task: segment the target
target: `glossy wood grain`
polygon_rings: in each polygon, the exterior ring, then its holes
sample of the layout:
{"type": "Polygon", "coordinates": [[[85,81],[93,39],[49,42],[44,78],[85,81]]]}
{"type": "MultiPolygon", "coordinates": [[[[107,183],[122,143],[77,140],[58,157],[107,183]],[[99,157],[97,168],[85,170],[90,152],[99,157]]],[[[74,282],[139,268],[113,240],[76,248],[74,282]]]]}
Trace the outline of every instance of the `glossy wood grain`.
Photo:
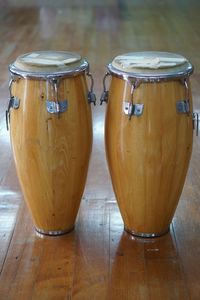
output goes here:
{"type": "Polygon", "coordinates": [[[186,1],[179,0],[175,1],[168,0],[164,1],[153,0],[149,1],[79,0],[70,1],[3,0],[0,4],[0,172],[0,299],[7,300],[59,300],[73,299],[102,300],[137,300],[161,300],[199,300],[200,290],[200,242],[199,235],[200,231],[199,204],[200,192],[200,139],[194,135],[192,156],[184,187],[168,234],[160,238],[152,239],[137,239],[125,232],[123,222],[113,191],[106,161],[104,147],[104,120],[106,105],[91,107],[93,116],[93,146],[88,176],[77,219],[75,230],[67,235],[58,237],[47,237],[36,234],[18,182],[10,145],[9,132],[6,131],[5,120],[5,111],[8,101],[8,83],[9,79],[8,66],[20,54],[37,50],[61,50],[74,51],[88,58],[95,81],[94,90],[99,100],[102,90],[102,79],[106,71],[105,65],[112,58],[119,54],[132,51],[152,50],[177,52],[185,56],[194,64],[195,72],[191,79],[192,96],[195,110],[200,110],[200,43],[199,16],[200,2],[196,0],[186,1]]]}
{"type": "Polygon", "coordinates": [[[25,199],[31,212],[36,228],[46,232],[53,231],[67,231],[73,228],[85,185],[91,148],[92,136],[92,127],[90,106],[87,99],[87,89],[84,74],[79,76],[63,79],[59,85],[58,98],[61,101],[66,100],[68,107],[66,112],[61,113],[59,117],[55,114],[49,114],[46,108],[46,100],[50,101],[54,101],[55,97],[51,84],[46,81],[27,79],[20,79],[13,83],[12,90],[12,94],[20,99],[20,108],[11,110],[10,127],[12,146],[17,171],[25,199]]]}
{"type": "MultiPolygon", "coordinates": [[[[105,138],[107,158],[113,185],[125,226],[127,230],[136,234],[153,234],[160,235],[167,231],[180,197],[185,179],[188,167],[192,149],[192,138],[193,134],[192,123],[192,115],[182,114],[178,114],[176,110],[176,105],[177,101],[185,98],[185,89],[181,82],[176,80],[167,82],[155,83],[143,83],[134,91],[133,102],[144,104],[144,110],[142,115],[138,117],[132,116],[131,121],[122,109],[125,101],[130,102],[131,97],[130,92],[131,88],[128,82],[113,76],[110,87],[105,127],[105,138]]],[[[190,98],[190,106],[192,109],[192,101],[190,98]]]]}

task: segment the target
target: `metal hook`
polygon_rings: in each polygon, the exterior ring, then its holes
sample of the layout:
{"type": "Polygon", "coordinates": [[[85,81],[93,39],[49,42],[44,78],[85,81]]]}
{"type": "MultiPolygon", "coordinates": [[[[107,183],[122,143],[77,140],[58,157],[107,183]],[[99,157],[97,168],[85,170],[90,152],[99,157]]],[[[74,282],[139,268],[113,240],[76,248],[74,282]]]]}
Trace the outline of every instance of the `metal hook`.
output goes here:
{"type": "Polygon", "coordinates": [[[107,72],[106,73],[103,78],[103,91],[100,98],[100,105],[104,104],[102,103],[105,102],[107,103],[108,101],[109,92],[106,88],[106,78],[111,75],[109,74],[111,73],[107,72]]]}
{"type": "Polygon", "coordinates": [[[60,117],[60,107],[58,99],[58,87],[59,83],[60,83],[58,79],[54,79],[53,82],[54,89],[55,93],[55,100],[57,115],[59,119],[60,117]]]}
{"type": "Polygon", "coordinates": [[[6,113],[6,126],[7,130],[9,130],[10,116],[10,110],[11,108],[18,109],[20,104],[20,102],[19,98],[12,95],[12,84],[20,79],[21,78],[15,75],[12,75],[10,80],[9,83],[9,92],[10,96],[7,109],[5,113],[6,113]]]}
{"type": "Polygon", "coordinates": [[[191,116],[190,108],[189,93],[189,86],[187,80],[187,78],[184,78],[180,79],[180,80],[183,85],[184,85],[185,89],[185,99],[183,100],[178,100],[176,103],[176,107],[177,113],[182,114],[188,114],[186,115],[191,116]]]}
{"type": "MultiPolygon", "coordinates": [[[[48,101],[47,99],[46,104],[47,110],[49,113],[53,113],[57,114],[57,117],[60,118],[60,112],[66,111],[61,109],[60,104],[58,97],[58,89],[60,82],[60,78],[51,78],[50,80],[49,78],[49,83],[52,85],[54,93],[54,101],[48,101]]],[[[64,102],[66,102],[65,100],[64,102]]]]}
{"type": "Polygon", "coordinates": [[[94,103],[92,104],[96,105],[96,96],[93,91],[94,84],[94,80],[92,75],[89,71],[89,67],[88,66],[88,70],[86,74],[90,79],[91,81],[91,85],[90,89],[88,93],[88,102],[90,103],[94,103]]]}
{"type": "Polygon", "coordinates": [[[185,97],[188,104],[188,112],[187,110],[189,116],[190,114],[190,110],[189,95],[189,86],[187,81],[187,77],[186,79],[185,77],[184,82],[186,93],[186,97],[185,97]]]}
{"type": "Polygon", "coordinates": [[[127,106],[127,102],[125,102],[124,109],[126,114],[128,114],[129,118],[130,121],[133,115],[138,117],[142,115],[144,107],[144,104],[140,103],[133,103],[133,98],[135,90],[138,88],[141,82],[138,80],[137,80],[133,82],[128,80],[128,82],[131,86],[131,96],[130,100],[127,106]]]}

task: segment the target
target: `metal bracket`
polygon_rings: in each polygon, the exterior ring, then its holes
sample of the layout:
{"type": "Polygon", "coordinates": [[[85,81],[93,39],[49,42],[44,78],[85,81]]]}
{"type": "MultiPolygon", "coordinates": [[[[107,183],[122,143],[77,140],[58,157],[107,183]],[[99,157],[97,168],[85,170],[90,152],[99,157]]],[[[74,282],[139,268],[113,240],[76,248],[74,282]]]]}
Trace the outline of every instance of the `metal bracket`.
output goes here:
{"type": "Polygon", "coordinates": [[[96,95],[91,91],[89,91],[88,94],[88,102],[90,103],[94,103],[92,104],[96,105],[96,95]]]}
{"type": "Polygon", "coordinates": [[[59,102],[49,101],[47,99],[46,103],[46,107],[48,112],[52,114],[58,114],[64,112],[68,109],[68,102],[69,101],[65,100],[59,102]]]}
{"type": "Polygon", "coordinates": [[[123,104],[123,109],[125,114],[130,116],[134,116],[133,115],[138,117],[142,115],[143,114],[144,104],[133,104],[129,102],[125,101],[123,104]]]}
{"type": "Polygon", "coordinates": [[[11,107],[15,109],[18,109],[20,104],[20,101],[18,97],[16,97],[12,96],[10,100],[11,103],[11,107]]]}
{"type": "Polygon", "coordinates": [[[6,124],[7,130],[9,130],[9,126],[8,125],[10,121],[10,110],[11,108],[18,109],[20,104],[20,101],[18,97],[11,96],[9,101],[7,110],[6,111],[6,124]]]}
{"type": "Polygon", "coordinates": [[[108,101],[109,92],[106,88],[106,83],[105,85],[106,79],[109,75],[110,77],[110,73],[108,72],[107,72],[104,77],[103,80],[103,91],[100,98],[100,105],[104,104],[102,103],[105,102],[107,103],[108,101]]]}
{"type": "Polygon", "coordinates": [[[59,101],[58,102],[59,96],[58,90],[62,79],[63,78],[56,77],[55,78],[51,78],[50,77],[49,82],[52,86],[54,91],[54,100],[56,101],[52,101],[46,100],[46,107],[48,112],[52,114],[57,114],[58,119],[59,118],[61,113],[66,111],[68,107],[67,102],[67,100],[59,101]]]}
{"type": "Polygon", "coordinates": [[[190,99],[189,87],[188,78],[182,78],[181,80],[180,78],[181,85],[182,83],[185,87],[185,98],[186,99],[177,101],[176,105],[176,109],[178,113],[186,114],[190,115],[190,106],[189,97],[190,99]]]}
{"type": "Polygon", "coordinates": [[[179,100],[181,101],[177,101],[176,106],[177,112],[179,113],[188,114],[190,111],[190,105],[189,100],[179,100]]]}
{"type": "Polygon", "coordinates": [[[102,92],[100,99],[100,105],[104,104],[102,103],[105,102],[107,103],[108,102],[109,92],[110,91],[106,91],[106,90],[102,92]]]}

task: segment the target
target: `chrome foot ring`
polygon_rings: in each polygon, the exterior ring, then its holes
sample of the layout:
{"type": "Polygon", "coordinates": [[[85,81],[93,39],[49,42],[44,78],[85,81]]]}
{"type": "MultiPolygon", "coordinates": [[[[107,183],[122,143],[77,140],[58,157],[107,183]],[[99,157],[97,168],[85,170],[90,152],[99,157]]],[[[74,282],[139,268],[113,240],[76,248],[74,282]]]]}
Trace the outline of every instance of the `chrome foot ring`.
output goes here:
{"type": "Polygon", "coordinates": [[[65,230],[54,230],[56,231],[52,230],[48,231],[40,229],[36,227],[35,228],[36,231],[41,234],[51,236],[57,236],[66,234],[72,231],[72,229],[73,231],[75,226],[73,225],[74,226],[70,228],[65,230]]]}
{"type": "Polygon", "coordinates": [[[152,238],[159,237],[169,232],[170,229],[168,227],[168,229],[163,231],[159,233],[146,233],[136,232],[132,230],[127,229],[129,228],[124,227],[124,230],[130,234],[137,237],[146,238],[152,238]]]}

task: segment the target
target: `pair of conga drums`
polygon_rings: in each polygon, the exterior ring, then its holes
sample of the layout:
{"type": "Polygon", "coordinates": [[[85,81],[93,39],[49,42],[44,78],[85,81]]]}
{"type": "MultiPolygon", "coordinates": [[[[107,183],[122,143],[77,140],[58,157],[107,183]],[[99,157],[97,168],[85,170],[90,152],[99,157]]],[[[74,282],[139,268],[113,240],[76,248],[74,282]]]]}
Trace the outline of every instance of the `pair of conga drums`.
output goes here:
{"type": "MultiPolygon", "coordinates": [[[[167,232],[175,211],[184,184],[192,149],[192,101],[189,80],[189,76],[193,70],[192,65],[183,57],[176,54],[160,52],[139,52],[117,56],[108,66],[108,72],[104,78],[104,90],[101,100],[108,102],[105,125],[105,143],[107,160],[114,190],[126,230],[134,235],[145,237],[152,237],[161,235],[167,232]],[[106,78],[109,74],[111,78],[110,91],[106,91],[106,78]]],[[[10,121],[10,133],[16,168],[24,196],[30,210],[37,231],[44,234],[57,235],[70,231],[74,226],[86,179],[92,143],[92,127],[90,103],[96,101],[93,92],[93,81],[87,60],[74,53],[62,52],[47,52],[30,53],[20,56],[10,67],[11,77],[10,88],[11,96],[7,113],[8,122],[10,121]],[[89,93],[87,87],[86,74],[91,78],[92,84],[89,93]]]]}

